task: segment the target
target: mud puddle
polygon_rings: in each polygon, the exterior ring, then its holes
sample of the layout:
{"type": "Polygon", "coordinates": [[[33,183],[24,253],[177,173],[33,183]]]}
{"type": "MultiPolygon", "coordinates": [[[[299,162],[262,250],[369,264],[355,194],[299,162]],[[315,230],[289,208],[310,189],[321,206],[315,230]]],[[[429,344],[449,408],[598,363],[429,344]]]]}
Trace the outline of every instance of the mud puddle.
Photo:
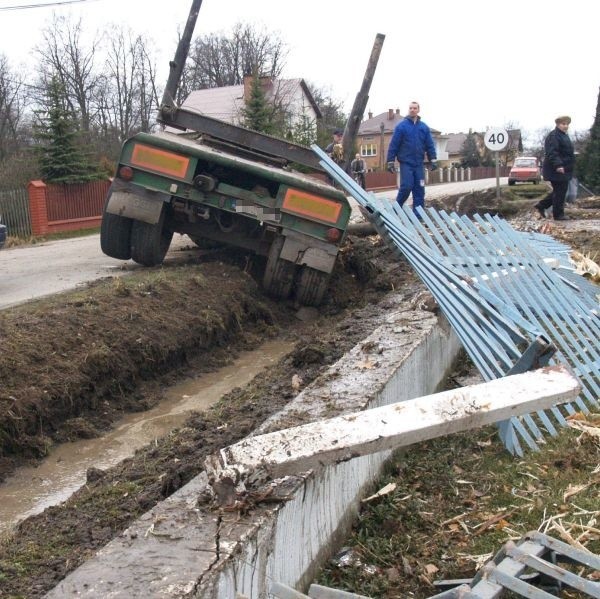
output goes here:
{"type": "Polygon", "coordinates": [[[233,363],[217,371],[205,374],[197,378],[187,379],[164,390],[165,399],[157,406],[145,412],[130,414],[121,419],[109,433],[99,438],[78,441],[59,445],[39,466],[21,468],[0,485],[0,533],[9,529],[19,521],[65,500],[86,482],[86,471],[91,467],[106,469],[133,455],[135,450],[165,435],[182,424],[191,411],[203,411],[236,387],[244,386],[259,372],[277,361],[292,349],[294,342],[285,340],[272,340],[251,351],[242,353],[233,363]]]}

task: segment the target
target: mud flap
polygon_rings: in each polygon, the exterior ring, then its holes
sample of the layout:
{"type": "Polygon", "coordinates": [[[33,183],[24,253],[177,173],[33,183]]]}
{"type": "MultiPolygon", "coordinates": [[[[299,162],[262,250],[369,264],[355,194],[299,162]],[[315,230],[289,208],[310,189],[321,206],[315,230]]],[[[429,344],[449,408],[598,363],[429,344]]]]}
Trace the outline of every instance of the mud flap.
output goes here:
{"type": "Polygon", "coordinates": [[[334,267],[338,249],[336,246],[319,241],[315,239],[301,237],[291,234],[286,235],[284,244],[281,250],[280,257],[301,266],[303,265],[325,273],[331,273],[334,267]]]}
{"type": "Polygon", "coordinates": [[[117,189],[112,191],[106,207],[106,212],[112,214],[144,222],[153,225],[158,223],[164,203],[170,201],[170,196],[162,193],[149,191],[140,189],[135,191],[124,189],[117,189]]]}

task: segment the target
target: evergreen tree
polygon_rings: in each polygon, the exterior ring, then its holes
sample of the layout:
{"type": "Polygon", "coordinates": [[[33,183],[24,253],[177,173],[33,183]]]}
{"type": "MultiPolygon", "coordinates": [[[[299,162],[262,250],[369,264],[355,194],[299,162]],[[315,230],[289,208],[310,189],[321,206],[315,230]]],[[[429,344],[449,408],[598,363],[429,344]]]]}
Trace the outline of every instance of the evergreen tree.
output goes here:
{"type": "Polygon", "coordinates": [[[244,126],[250,129],[267,134],[273,134],[275,129],[272,117],[272,110],[268,102],[258,74],[255,70],[252,80],[250,93],[250,97],[242,111],[244,126]]]}
{"type": "Polygon", "coordinates": [[[578,156],[576,164],[576,171],[581,182],[588,186],[594,193],[600,194],[600,89],[599,91],[594,122],[590,130],[589,138],[582,153],[578,156]]]}
{"type": "Polygon", "coordinates": [[[461,167],[465,168],[470,167],[476,167],[481,165],[481,158],[477,141],[477,137],[474,133],[470,131],[465,140],[462,147],[462,154],[461,167]]]}
{"type": "Polygon", "coordinates": [[[316,125],[315,120],[310,118],[304,111],[295,123],[291,135],[291,139],[296,143],[308,146],[316,142],[316,125]]]}
{"type": "Polygon", "coordinates": [[[46,93],[46,109],[35,129],[35,136],[39,144],[37,148],[39,165],[43,179],[47,182],[56,183],[75,183],[88,181],[100,178],[99,174],[89,162],[77,142],[77,121],[75,117],[65,106],[63,100],[65,96],[58,79],[52,78],[46,93]]]}

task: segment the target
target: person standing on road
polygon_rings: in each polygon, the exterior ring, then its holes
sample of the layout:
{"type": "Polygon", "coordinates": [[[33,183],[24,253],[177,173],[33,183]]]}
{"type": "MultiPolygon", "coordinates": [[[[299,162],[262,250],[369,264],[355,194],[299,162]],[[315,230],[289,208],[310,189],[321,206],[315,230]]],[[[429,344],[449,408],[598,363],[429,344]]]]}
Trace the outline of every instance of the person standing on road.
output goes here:
{"type": "Polygon", "coordinates": [[[546,217],[545,212],[551,205],[554,220],[569,220],[564,214],[564,204],[569,182],[573,175],[575,157],[573,145],[567,133],[571,120],[570,116],[560,116],[555,119],[556,128],[546,136],[544,144],[543,178],[551,183],[552,191],[534,206],[542,218],[546,217]]]}
{"type": "Polygon", "coordinates": [[[359,153],[357,153],[354,160],[351,163],[351,173],[353,177],[362,188],[365,189],[365,172],[366,168],[365,165],[365,161],[361,157],[359,153]]]}
{"type": "Polygon", "coordinates": [[[387,169],[391,172],[395,172],[395,159],[400,163],[400,185],[396,200],[402,208],[412,191],[413,201],[413,210],[418,215],[416,209],[419,207],[424,208],[425,189],[424,172],[424,166],[425,154],[429,160],[431,170],[435,170],[437,166],[437,157],[435,147],[429,127],[422,121],[419,115],[420,109],[419,103],[414,101],[409,104],[409,114],[396,125],[387,153],[387,169]]]}

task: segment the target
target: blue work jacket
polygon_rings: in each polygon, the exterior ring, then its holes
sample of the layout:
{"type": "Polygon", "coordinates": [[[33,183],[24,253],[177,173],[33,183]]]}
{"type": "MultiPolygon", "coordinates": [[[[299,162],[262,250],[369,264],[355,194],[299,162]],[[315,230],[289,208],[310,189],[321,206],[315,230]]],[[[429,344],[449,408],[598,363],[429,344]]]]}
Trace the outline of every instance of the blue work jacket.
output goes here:
{"type": "Polygon", "coordinates": [[[425,153],[429,161],[437,159],[435,147],[429,127],[418,117],[415,123],[410,117],[406,117],[396,125],[388,150],[387,157],[387,162],[391,162],[395,159],[402,163],[406,163],[412,166],[418,166],[422,165],[425,159],[425,153]]]}

